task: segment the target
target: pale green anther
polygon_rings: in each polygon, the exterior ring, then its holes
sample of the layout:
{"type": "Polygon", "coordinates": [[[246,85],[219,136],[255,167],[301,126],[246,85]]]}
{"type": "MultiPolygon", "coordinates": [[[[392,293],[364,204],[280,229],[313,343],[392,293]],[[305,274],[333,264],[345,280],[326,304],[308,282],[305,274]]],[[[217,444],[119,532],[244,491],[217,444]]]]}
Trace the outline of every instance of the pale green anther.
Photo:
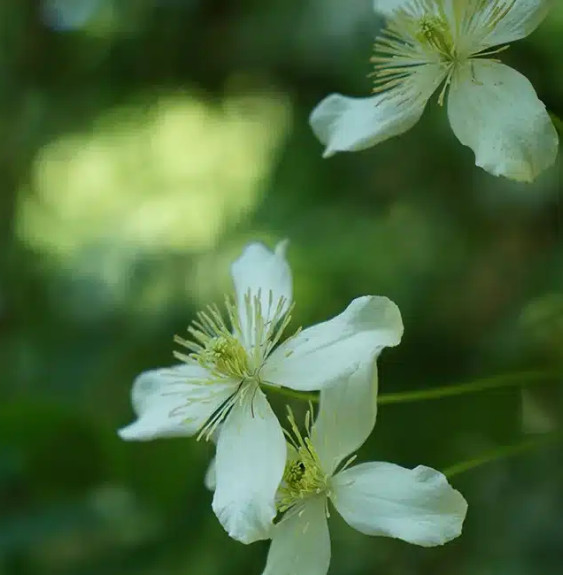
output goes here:
{"type": "Polygon", "coordinates": [[[222,335],[221,336],[211,339],[204,350],[199,355],[200,363],[207,367],[211,366],[216,370],[225,375],[243,379],[249,376],[251,371],[247,352],[241,343],[235,338],[222,335]]]}
{"type": "MultiPolygon", "coordinates": [[[[291,444],[289,448],[293,454],[286,465],[281,486],[279,490],[278,511],[285,512],[295,504],[307,497],[324,493],[328,495],[329,487],[328,482],[329,476],[323,470],[317,453],[309,437],[303,437],[297,426],[292,411],[288,408],[289,413],[288,417],[293,435],[286,434],[291,444]]],[[[306,429],[309,435],[310,429],[306,429]]]]}
{"type": "Polygon", "coordinates": [[[189,364],[196,363],[210,372],[212,376],[207,382],[212,383],[225,378],[260,383],[259,373],[267,357],[280,339],[291,318],[292,306],[286,306],[286,300],[282,297],[275,303],[270,291],[267,309],[263,311],[260,291],[253,297],[249,291],[245,294],[243,310],[239,309],[230,299],[226,298],[226,321],[216,306],[210,306],[204,311],[198,312],[197,318],[187,330],[191,338],[186,339],[175,335],[175,342],[190,351],[189,355],[175,351],[176,358],[189,364]],[[264,311],[268,313],[269,321],[264,321],[264,311]],[[241,324],[241,317],[246,318],[246,325],[241,324]]]}
{"type": "Polygon", "coordinates": [[[417,40],[423,45],[427,45],[430,49],[435,50],[447,60],[454,60],[455,56],[455,45],[447,23],[442,19],[438,17],[425,16],[418,22],[418,32],[416,36],[417,40]]]}

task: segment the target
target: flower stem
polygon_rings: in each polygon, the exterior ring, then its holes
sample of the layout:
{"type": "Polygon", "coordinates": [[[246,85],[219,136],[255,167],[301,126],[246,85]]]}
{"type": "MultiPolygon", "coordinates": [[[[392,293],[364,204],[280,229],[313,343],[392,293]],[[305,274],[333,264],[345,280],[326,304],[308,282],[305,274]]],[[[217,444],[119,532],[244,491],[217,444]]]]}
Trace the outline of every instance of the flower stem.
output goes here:
{"type": "MultiPolygon", "coordinates": [[[[563,378],[563,373],[543,371],[530,371],[489,377],[469,382],[438,387],[416,391],[411,391],[381,394],[378,397],[378,404],[381,405],[432,400],[506,387],[527,385],[563,378]]],[[[263,384],[268,390],[291,398],[312,402],[318,402],[319,394],[312,392],[301,392],[282,387],[263,384]]]]}
{"type": "Polygon", "coordinates": [[[484,453],[481,455],[466,461],[455,464],[443,470],[444,475],[450,478],[461,473],[472,470],[485,464],[521,454],[534,449],[534,448],[554,443],[563,439],[563,434],[560,432],[545,434],[539,437],[528,439],[516,444],[500,447],[484,453]]]}
{"type": "Polygon", "coordinates": [[[542,382],[558,378],[563,378],[563,373],[556,372],[536,371],[523,372],[489,377],[469,382],[438,387],[417,391],[401,392],[395,393],[381,394],[378,399],[378,405],[409,402],[439,399],[441,398],[461,395],[505,387],[520,386],[542,382]]]}

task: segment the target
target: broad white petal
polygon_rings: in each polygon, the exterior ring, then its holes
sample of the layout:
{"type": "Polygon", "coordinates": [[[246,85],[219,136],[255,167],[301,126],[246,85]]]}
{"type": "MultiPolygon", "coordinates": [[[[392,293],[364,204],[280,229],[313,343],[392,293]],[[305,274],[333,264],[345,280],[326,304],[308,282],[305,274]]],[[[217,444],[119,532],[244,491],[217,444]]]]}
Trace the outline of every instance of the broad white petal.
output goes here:
{"type": "Polygon", "coordinates": [[[263,575],[327,575],[331,556],[330,539],[326,515],[326,497],[314,497],[305,501],[300,510],[292,509],[273,530],[272,541],[263,575]]]}
{"type": "Polygon", "coordinates": [[[453,131],[462,144],[469,146],[474,151],[476,164],[496,176],[502,175],[513,180],[531,182],[541,172],[553,164],[558,153],[558,136],[544,105],[538,98],[530,82],[516,70],[499,63],[480,59],[461,68],[453,78],[448,101],[448,115],[453,131]]]}
{"type": "Polygon", "coordinates": [[[313,390],[328,387],[355,373],[361,365],[374,359],[384,347],[399,345],[402,336],[403,326],[399,308],[389,298],[374,296],[365,296],[353,300],[344,312],[329,321],[313,326],[288,339],[277,348],[266,361],[260,374],[263,382],[301,390],[313,390]]]}
{"type": "Polygon", "coordinates": [[[320,102],[310,116],[310,124],[315,135],[325,146],[324,157],[329,157],[337,152],[363,150],[407,131],[417,123],[423,112],[427,101],[445,76],[445,72],[437,65],[426,65],[417,67],[402,84],[389,91],[367,98],[352,98],[337,94],[330,95],[320,102]]]}
{"type": "Polygon", "coordinates": [[[284,298],[283,311],[287,311],[291,303],[292,297],[292,273],[285,256],[289,241],[285,240],[277,244],[273,252],[261,243],[251,243],[245,247],[242,254],[231,266],[231,272],[235,288],[239,317],[245,341],[248,345],[254,345],[253,331],[254,331],[253,319],[248,317],[245,299],[249,291],[252,299],[260,293],[260,302],[263,320],[267,324],[274,316],[280,298],[284,298]]]}
{"type": "Polygon", "coordinates": [[[461,494],[450,486],[446,478],[442,473],[427,467],[419,466],[411,470],[390,463],[370,462],[347,469],[333,478],[333,502],[337,510],[350,525],[365,534],[392,537],[426,547],[444,544],[460,535],[467,510],[467,503],[461,494]]]}
{"type": "Polygon", "coordinates": [[[364,362],[355,373],[320,393],[319,411],[312,430],[312,440],[324,470],[328,474],[332,474],[341,461],[360,447],[366,440],[373,430],[376,421],[378,381],[376,360],[364,362]]]}
{"type": "Polygon", "coordinates": [[[209,373],[200,366],[184,365],[147,371],[138,376],[134,381],[131,394],[133,407],[137,417],[136,421],[118,431],[121,438],[127,440],[150,440],[161,437],[193,436],[217,409],[232,395],[236,388],[236,382],[230,383],[208,385],[197,383],[209,378],[209,373]]]}
{"type": "MultiPolygon", "coordinates": [[[[490,32],[486,34],[482,43],[484,48],[500,44],[510,43],[527,36],[534,31],[546,16],[550,9],[555,3],[551,0],[499,0],[495,8],[504,15],[500,20],[494,21],[494,25],[490,28],[490,32]],[[504,9],[511,4],[511,6],[508,10],[504,9]]],[[[492,11],[488,6],[481,11],[492,11]]],[[[487,28],[483,27],[485,32],[487,28]]]]}
{"type": "Polygon", "coordinates": [[[273,519],[276,515],[275,494],[282,478],[286,460],[286,443],[280,424],[260,389],[248,393],[235,405],[223,424],[218,440],[216,456],[216,488],[212,506],[221,523],[231,537],[244,543],[248,543],[269,537],[273,519]]]}

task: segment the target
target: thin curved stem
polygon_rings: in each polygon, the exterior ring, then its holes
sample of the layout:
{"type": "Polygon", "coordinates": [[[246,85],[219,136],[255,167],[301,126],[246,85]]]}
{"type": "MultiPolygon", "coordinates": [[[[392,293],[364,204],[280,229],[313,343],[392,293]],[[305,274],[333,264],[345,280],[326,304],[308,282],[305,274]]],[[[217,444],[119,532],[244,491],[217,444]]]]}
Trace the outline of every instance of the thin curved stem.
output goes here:
{"type": "Polygon", "coordinates": [[[438,387],[417,391],[412,391],[378,395],[378,405],[431,400],[438,399],[506,387],[526,385],[527,384],[533,384],[557,378],[563,378],[563,373],[556,372],[536,371],[530,371],[511,374],[507,374],[480,379],[475,381],[438,387]]]}
{"type": "MultiPolygon", "coordinates": [[[[563,373],[542,371],[529,371],[495,376],[464,383],[442,386],[423,390],[381,394],[378,397],[378,405],[413,402],[432,400],[501,388],[515,386],[521,386],[545,382],[554,379],[563,378],[563,373]]],[[[301,392],[282,387],[278,387],[262,383],[268,390],[291,398],[312,402],[318,402],[319,394],[312,392],[301,392]]]]}
{"type": "Polygon", "coordinates": [[[554,443],[563,439],[563,434],[560,432],[554,432],[530,439],[525,440],[517,444],[497,448],[484,453],[474,458],[453,465],[443,470],[444,475],[450,478],[464,472],[472,470],[485,464],[508,458],[533,450],[534,448],[554,443]]]}

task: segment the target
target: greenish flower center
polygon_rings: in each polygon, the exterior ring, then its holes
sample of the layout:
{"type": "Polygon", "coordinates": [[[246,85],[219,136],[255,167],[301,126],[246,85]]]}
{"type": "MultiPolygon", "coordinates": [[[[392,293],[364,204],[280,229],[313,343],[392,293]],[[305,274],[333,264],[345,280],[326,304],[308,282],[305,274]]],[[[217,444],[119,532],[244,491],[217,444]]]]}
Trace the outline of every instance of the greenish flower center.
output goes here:
{"type": "Polygon", "coordinates": [[[174,356],[188,364],[198,364],[213,376],[199,383],[211,383],[226,379],[244,381],[253,380],[259,384],[259,372],[266,358],[281,339],[283,333],[291,319],[291,306],[287,306],[287,300],[282,297],[274,302],[271,290],[263,308],[260,290],[253,296],[250,291],[245,294],[241,310],[231,299],[226,299],[226,321],[216,306],[209,306],[206,310],[197,313],[197,318],[188,329],[189,339],[176,336],[175,341],[191,353],[175,352],[174,356]]]}
{"type": "Polygon", "coordinates": [[[509,14],[515,5],[516,0],[453,0],[448,3],[444,0],[413,0],[406,3],[391,16],[386,26],[375,40],[375,53],[371,60],[373,64],[374,93],[406,90],[407,93],[417,87],[417,76],[427,65],[430,76],[436,75],[437,81],[445,81],[438,102],[443,103],[444,93],[457,69],[468,61],[497,54],[508,47],[492,48],[490,36],[509,14]]]}
{"type": "Polygon", "coordinates": [[[434,16],[423,16],[418,23],[418,29],[416,37],[421,44],[438,53],[444,60],[451,61],[455,61],[455,46],[453,38],[447,22],[443,18],[434,16]]]}
{"type": "Polygon", "coordinates": [[[249,357],[243,345],[235,338],[231,336],[220,335],[220,336],[210,339],[198,356],[198,362],[205,367],[212,365],[215,369],[223,374],[236,378],[244,379],[251,375],[251,369],[249,357]]]}
{"type": "Polygon", "coordinates": [[[308,497],[329,492],[329,476],[324,473],[318,455],[310,438],[310,412],[307,413],[306,424],[308,435],[303,437],[296,424],[293,414],[290,410],[288,418],[290,423],[292,434],[286,433],[290,443],[288,447],[290,456],[285,468],[282,483],[278,493],[278,512],[284,512],[300,501],[308,497]]]}

